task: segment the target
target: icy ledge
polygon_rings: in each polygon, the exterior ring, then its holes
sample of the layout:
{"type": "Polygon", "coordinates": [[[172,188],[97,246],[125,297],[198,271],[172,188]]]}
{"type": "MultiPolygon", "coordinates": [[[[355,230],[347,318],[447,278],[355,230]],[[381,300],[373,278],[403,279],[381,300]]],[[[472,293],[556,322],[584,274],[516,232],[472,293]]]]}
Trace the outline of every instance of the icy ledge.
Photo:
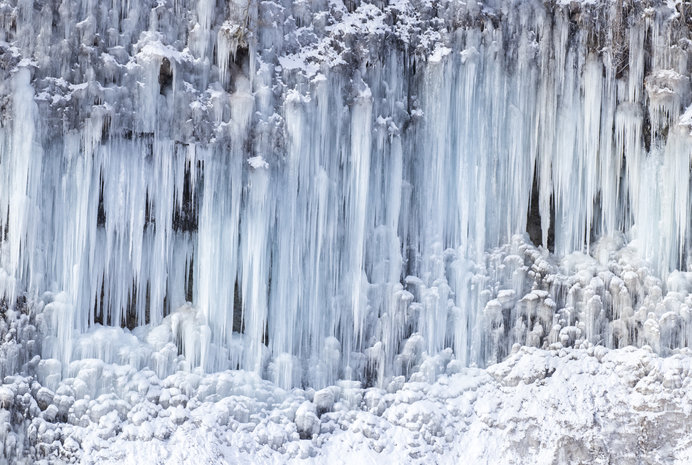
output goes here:
{"type": "Polygon", "coordinates": [[[430,384],[421,373],[414,374],[409,382],[397,377],[386,389],[366,388],[347,382],[320,390],[285,390],[248,372],[234,371],[200,375],[179,373],[160,380],[151,370],[138,371],[93,360],[84,362],[76,377],[63,380],[55,392],[21,376],[6,377],[0,392],[2,432],[8,431],[12,417],[24,416],[24,431],[11,432],[4,438],[32,443],[27,463],[79,462],[84,463],[411,463],[566,463],[688,463],[692,458],[692,441],[685,433],[692,411],[692,390],[689,376],[692,352],[686,348],[664,359],[646,347],[610,350],[600,347],[553,351],[516,347],[506,360],[487,369],[463,368],[441,355],[429,361],[446,365],[446,373],[430,384]],[[90,398],[96,383],[109,376],[118,380],[116,393],[90,398]]]}

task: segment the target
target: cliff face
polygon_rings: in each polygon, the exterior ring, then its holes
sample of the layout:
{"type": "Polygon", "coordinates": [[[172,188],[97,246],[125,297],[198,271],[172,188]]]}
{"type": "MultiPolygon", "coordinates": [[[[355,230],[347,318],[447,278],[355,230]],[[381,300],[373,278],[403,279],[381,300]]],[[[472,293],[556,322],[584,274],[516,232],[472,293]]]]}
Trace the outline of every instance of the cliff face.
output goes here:
{"type": "Polygon", "coordinates": [[[13,1],[0,3],[1,38],[0,223],[3,229],[0,288],[11,308],[20,296],[28,297],[42,335],[42,357],[57,359],[57,376],[71,360],[94,357],[167,373],[199,366],[209,371],[238,367],[254,371],[283,386],[327,386],[342,378],[381,384],[419,368],[426,355],[444,353],[464,364],[486,365],[502,359],[515,343],[540,347],[648,344],[661,354],[690,342],[690,207],[692,116],[688,58],[690,13],[685,3],[663,2],[374,2],[110,2],[13,1]]]}

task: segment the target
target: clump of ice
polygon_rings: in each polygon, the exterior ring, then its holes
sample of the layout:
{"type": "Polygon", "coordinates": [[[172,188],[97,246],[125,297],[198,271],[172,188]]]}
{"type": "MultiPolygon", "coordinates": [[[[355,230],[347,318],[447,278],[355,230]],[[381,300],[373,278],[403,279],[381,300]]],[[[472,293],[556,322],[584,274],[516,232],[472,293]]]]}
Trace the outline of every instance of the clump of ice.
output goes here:
{"type": "Polygon", "coordinates": [[[269,165],[262,156],[256,156],[248,159],[247,162],[252,168],[257,169],[263,168],[265,169],[269,167],[269,165]]]}

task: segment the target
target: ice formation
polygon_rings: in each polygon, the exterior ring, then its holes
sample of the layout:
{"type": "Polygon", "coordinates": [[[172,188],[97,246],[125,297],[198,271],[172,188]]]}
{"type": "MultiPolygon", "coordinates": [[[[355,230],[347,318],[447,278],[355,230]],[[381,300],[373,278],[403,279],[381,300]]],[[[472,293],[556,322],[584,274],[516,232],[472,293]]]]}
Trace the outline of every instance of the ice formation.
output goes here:
{"type": "Polygon", "coordinates": [[[621,270],[608,269],[579,284],[585,295],[562,278],[545,283],[528,269],[545,259],[509,252],[501,264],[486,252],[525,232],[532,202],[538,202],[540,242],[545,250],[554,236],[555,260],[593,249],[593,240],[625,240],[661,279],[686,266],[690,249],[688,229],[690,128],[684,116],[691,94],[687,66],[688,30],[676,8],[614,3],[546,7],[532,2],[506,2],[498,5],[416,4],[307,5],[303,2],[217,5],[205,2],[99,5],[5,4],[5,96],[1,193],[3,293],[11,306],[20,295],[43,303],[49,333],[42,354],[66,365],[75,358],[98,356],[123,362],[100,347],[79,347],[80,336],[100,325],[134,328],[164,324],[190,364],[210,371],[238,367],[269,375],[283,386],[325,386],[341,378],[384,380],[405,371],[396,366],[415,340],[430,355],[449,346],[463,363],[488,364],[515,342],[541,345],[562,339],[550,334],[564,332],[611,345],[648,342],[665,318],[682,319],[681,334],[662,341],[664,348],[686,345],[688,275],[676,272],[672,290],[630,263],[621,270]]]}
{"type": "MultiPolygon", "coordinates": [[[[690,160],[692,156],[692,93],[688,60],[692,9],[686,2],[657,0],[573,2],[520,0],[454,1],[277,1],[230,0],[61,1],[2,0],[0,10],[0,293],[4,297],[0,372],[15,391],[0,391],[0,404],[14,405],[17,398],[46,398],[79,388],[85,416],[90,400],[108,394],[108,385],[74,388],[75,381],[104,373],[144,373],[163,381],[184,372],[192,379],[215,379],[230,368],[265,379],[282,392],[295,388],[318,390],[329,403],[329,386],[383,389],[396,380],[423,379],[431,383],[454,367],[487,367],[508,357],[516,344],[555,351],[646,346],[664,358],[692,344],[692,236],[690,160]],[[22,389],[18,373],[34,376],[41,387],[22,389]]],[[[302,436],[319,431],[320,406],[301,403],[290,416],[302,436]]],[[[20,456],[24,450],[1,431],[7,456],[20,456]]],[[[70,423],[69,405],[59,418],[70,423]]]]}

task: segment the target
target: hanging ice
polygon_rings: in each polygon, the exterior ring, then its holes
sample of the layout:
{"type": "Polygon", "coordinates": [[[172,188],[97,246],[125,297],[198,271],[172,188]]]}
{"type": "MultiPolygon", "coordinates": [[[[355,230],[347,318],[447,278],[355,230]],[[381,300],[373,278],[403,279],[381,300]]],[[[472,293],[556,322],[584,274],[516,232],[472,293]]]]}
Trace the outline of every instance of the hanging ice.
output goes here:
{"type": "Polygon", "coordinates": [[[160,375],[176,368],[251,369],[284,386],[326,386],[341,378],[380,383],[419,364],[421,355],[451,350],[460,363],[488,364],[502,359],[513,345],[649,344],[661,352],[690,343],[691,294],[690,161],[692,154],[692,113],[688,61],[689,13],[680,2],[543,3],[519,1],[327,3],[285,2],[114,2],[1,3],[2,121],[0,129],[0,290],[10,306],[24,295],[45,313],[44,357],[57,359],[64,372],[72,359],[90,357],[154,368],[160,375]]]}

